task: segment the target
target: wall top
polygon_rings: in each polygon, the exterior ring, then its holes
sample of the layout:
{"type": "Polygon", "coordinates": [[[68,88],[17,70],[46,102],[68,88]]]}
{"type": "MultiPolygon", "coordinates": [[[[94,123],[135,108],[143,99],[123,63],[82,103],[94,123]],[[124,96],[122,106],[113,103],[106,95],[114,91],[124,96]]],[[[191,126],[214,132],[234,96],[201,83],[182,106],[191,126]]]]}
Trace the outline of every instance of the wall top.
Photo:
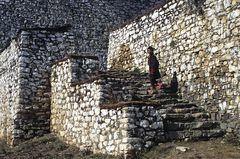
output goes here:
{"type": "Polygon", "coordinates": [[[174,0],[161,0],[163,1],[159,1],[155,6],[148,9],[143,12],[141,13],[143,14],[138,14],[138,15],[128,20],[124,23],[122,23],[122,24],[112,28],[113,29],[110,29],[111,32],[115,31],[124,27],[127,25],[131,24],[133,21],[137,21],[142,17],[148,15],[152,13],[156,10],[161,8],[163,9],[167,9],[163,7],[165,6],[164,5],[171,2],[172,1],[174,0]]]}

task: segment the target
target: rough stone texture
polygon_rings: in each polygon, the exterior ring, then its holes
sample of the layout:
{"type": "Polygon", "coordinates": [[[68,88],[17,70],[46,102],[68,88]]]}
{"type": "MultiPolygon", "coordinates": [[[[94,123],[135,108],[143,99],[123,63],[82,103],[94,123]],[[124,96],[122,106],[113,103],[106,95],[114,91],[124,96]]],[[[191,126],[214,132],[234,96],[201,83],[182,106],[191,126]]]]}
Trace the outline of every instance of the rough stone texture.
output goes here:
{"type": "Polygon", "coordinates": [[[142,74],[138,72],[114,71],[98,72],[98,60],[91,56],[72,56],[57,63],[52,67],[51,82],[51,131],[68,143],[75,145],[83,149],[88,149],[96,153],[104,153],[116,155],[124,154],[125,156],[134,155],[137,151],[150,148],[160,142],[175,140],[196,140],[222,136],[225,132],[220,129],[220,122],[212,118],[208,112],[192,103],[187,102],[178,98],[177,94],[172,93],[167,86],[159,92],[161,96],[150,96],[147,92],[150,86],[147,74],[142,74]],[[86,72],[86,70],[92,73],[85,76],[75,76],[77,72],[86,72]]]}
{"type": "Polygon", "coordinates": [[[156,48],[155,52],[160,62],[160,70],[163,76],[170,75],[163,77],[169,79],[175,70],[179,81],[179,87],[183,97],[184,98],[197,103],[206,108],[214,112],[226,113],[239,116],[240,84],[239,85],[240,73],[240,50],[239,43],[240,9],[239,1],[235,0],[224,0],[216,1],[212,0],[200,1],[194,1],[172,0],[163,6],[147,14],[136,19],[130,23],[110,33],[109,49],[108,56],[108,68],[119,66],[124,66],[125,69],[134,69],[134,66],[142,71],[147,71],[147,57],[146,48],[150,45],[156,48]],[[125,59],[119,60],[124,54],[128,54],[131,53],[131,58],[125,57],[125,59]],[[128,46],[127,48],[121,46],[128,46]]]}
{"type": "MultiPolygon", "coordinates": [[[[158,100],[155,104],[150,102],[127,102],[134,99],[149,100],[146,88],[137,89],[139,81],[133,78],[126,77],[102,76],[100,70],[104,61],[104,54],[107,48],[107,39],[109,28],[127,19],[136,13],[142,6],[138,6],[139,2],[127,0],[125,4],[119,1],[93,3],[93,1],[82,1],[78,3],[59,1],[50,2],[46,1],[18,1],[0,0],[0,19],[4,22],[0,24],[0,36],[4,50],[0,56],[0,94],[0,137],[6,137],[11,144],[16,144],[21,141],[50,132],[50,129],[69,143],[97,152],[115,154],[131,154],[133,150],[139,150],[150,147],[159,142],[163,141],[167,138],[176,139],[194,138],[215,136],[222,132],[218,128],[219,122],[208,122],[210,117],[216,120],[219,111],[227,118],[234,113],[238,118],[239,93],[239,1],[233,0],[215,1],[211,0],[201,1],[190,0],[186,1],[172,0],[148,14],[137,18],[131,23],[111,33],[109,47],[109,68],[117,68],[121,70],[137,70],[134,66],[143,71],[147,70],[147,56],[144,50],[150,45],[154,46],[161,63],[161,69],[167,80],[173,71],[177,71],[182,96],[194,102],[198,102],[204,107],[211,110],[211,115],[201,111],[189,104],[176,100],[177,95],[161,94],[161,96],[174,97],[169,100],[158,100]],[[174,108],[170,114],[166,114],[166,108],[162,108],[162,103],[167,103],[174,108]],[[6,49],[5,45],[10,37],[14,37],[20,28],[24,28],[16,37],[6,49]],[[106,105],[115,104],[120,101],[125,101],[114,108],[106,105]],[[127,13],[131,7],[135,8],[136,4],[138,7],[127,13]],[[88,54],[99,54],[97,58],[88,54]],[[35,8],[37,14],[30,14],[35,8]],[[73,24],[72,29],[66,24],[73,24]],[[89,55],[83,56],[83,51],[89,55]],[[212,127],[217,129],[211,131],[212,127]],[[115,13],[119,15],[119,20],[115,13]],[[96,18],[98,14],[101,18],[96,18]]],[[[226,131],[238,132],[238,121],[222,125],[226,131]]]]}
{"type": "Polygon", "coordinates": [[[72,26],[71,30],[74,34],[76,38],[76,48],[82,52],[97,54],[104,58],[106,57],[108,42],[109,29],[118,25],[142,12],[144,10],[161,0],[140,0],[142,1],[134,0],[114,0],[110,1],[106,0],[57,0],[39,0],[35,1],[29,0],[0,0],[0,50],[6,47],[11,40],[11,38],[16,36],[19,29],[28,28],[53,28],[59,26],[70,25],[72,26]]]}
{"type": "Polygon", "coordinates": [[[73,37],[70,33],[64,32],[28,30],[21,32],[16,40],[13,41],[9,47],[5,51],[1,53],[1,98],[1,134],[7,136],[8,142],[12,144],[16,144],[22,140],[24,140],[50,132],[50,79],[51,65],[57,60],[62,59],[65,55],[73,53],[74,47],[73,37]]]}
{"type": "MultiPolygon", "coordinates": [[[[160,111],[161,107],[146,106],[140,107],[137,105],[132,104],[129,107],[127,104],[117,108],[106,108],[100,107],[100,104],[105,102],[104,98],[109,98],[104,95],[110,95],[102,92],[104,86],[108,85],[110,87],[116,86],[114,82],[101,79],[101,77],[89,83],[84,83],[80,84],[72,83],[73,79],[75,79],[74,74],[71,70],[77,70],[73,68],[79,65],[76,63],[86,62],[79,71],[83,71],[83,69],[88,69],[95,73],[96,68],[90,66],[89,59],[80,58],[76,60],[70,58],[65,61],[62,61],[54,65],[52,68],[51,85],[52,83],[51,110],[51,131],[59,136],[69,143],[77,146],[83,149],[89,149],[96,153],[105,153],[117,155],[121,154],[125,154],[132,150],[139,150],[150,147],[159,142],[164,140],[163,125],[163,121],[161,116],[165,111],[160,111]]],[[[79,77],[79,82],[87,81],[86,78],[79,77]]]]}
{"type": "Polygon", "coordinates": [[[0,58],[0,111],[0,137],[3,138],[7,139],[10,145],[13,138],[14,133],[18,133],[15,131],[13,132],[14,127],[13,123],[17,113],[19,111],[17,107],[19,100],[19,95],[20,91],[19,89],[20,85],[19,80],[20,82],[19,75],[19,53],[20,51],[18,46],[18,42],[17,40],[13,40],[11,44],[6,50],[1,53],[0,58]]]}

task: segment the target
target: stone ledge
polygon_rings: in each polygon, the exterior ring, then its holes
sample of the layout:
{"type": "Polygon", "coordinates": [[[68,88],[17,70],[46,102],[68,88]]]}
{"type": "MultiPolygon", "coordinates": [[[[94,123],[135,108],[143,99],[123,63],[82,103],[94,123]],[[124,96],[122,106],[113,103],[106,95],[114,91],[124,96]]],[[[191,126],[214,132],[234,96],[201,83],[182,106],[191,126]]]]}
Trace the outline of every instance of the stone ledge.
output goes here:
{"type": "Polygon", "coordinates": [[[72,26],[73,25],[68,24],[67,25],[59,26],[45,27],[39,27],[27,28],[23,28],[19,30],[19,33],[23,31],[42,31],[57,32],[68,32],[72,26]]]}
{"type": "MultiPolygon", "coordinates": [[[[121,71],[121,75],[123,76],[119,76],[119,70],[118,72],[114,71],[97,71],[95,76],[94,76],[91,78],[87,80],[81,81],[77,81],[72,83],[71,86],[80,85],[89,83],[93,83],[93,82],[101,79],[110,78],[127,78],[132,76],[133,75],[142,74],[140,73],[131,72],[125,71],[121,71]]],[[[58,62],[58,63],[63,61],[67,60],[66,58],[65,60],[59,61],[58,62]]],[[[95,83],[99,84],[102,82],[97,82],[95,83]]],[[[82,56],[83,58],[86,56],[82,56]]],[[[92,56],[87,56],[90,57],[92,56]]]]}
{"type": "Polygon", "coordinates": [[[53,63],[52,66],[54,65],[58,65],[60,63],[65,61],[69,59],[81,59],[85,58],[94,60],[98,61],[100,59],[96,56],[88,56],[76,55],[70,54],[72,55],[66,55],[64,58],[53,63]]]}
{"type": "Polygon", "coordinates": [[[85,84],[93,83],[93,82],[98,80],[101,79],[101,75],[97,74],[97,76],[91,78],[83,81],[72,82],[71,85],[72,86],[80,85],[85,84]]]}
{"type": "Polygon", "coordinates": [[[113,109],[126,107],[133,106],[150,106],[157,107],[165,109],[165,108],[162,104],[166,101],[164,100],[160,101],[128,101],[120,102],[104,104],[100,104],[100,108],[105,109],[113,109]]]}

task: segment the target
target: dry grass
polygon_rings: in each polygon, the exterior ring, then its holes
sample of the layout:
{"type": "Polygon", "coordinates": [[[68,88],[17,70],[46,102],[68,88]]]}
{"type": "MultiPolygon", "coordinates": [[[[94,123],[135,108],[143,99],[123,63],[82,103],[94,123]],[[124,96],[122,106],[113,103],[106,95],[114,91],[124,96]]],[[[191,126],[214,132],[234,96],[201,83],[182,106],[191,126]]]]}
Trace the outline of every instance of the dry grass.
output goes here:
{"type": "Polygon", "coordinates": [[[221,139],[213,139],[209,141],[188,142],[172,142],[161,144],[160,144],[152,149],[148,152],[142,155],[142,159],[240,159],[240,146],[238,145],[234,145],[225,141],[221,139]],[[177,146],[182,146],[190,148],[186,152],[182,152],[176,149],[177,146]]]}
{"type": "MultiPolygon", "coordinates": [[[[240,148],[239,144],[232,144],[222,139],[214,139],[209,141],[187,142],[173,142],[163,143],[153,148],[149,151],[139,153],[135,159],[240,159],[240,148]],[[177,146],[184,146],[190,148],[186,152],[182,152],[176,149],[177,146]]],[[[93,154],[89,151],[81,151],[77,148],[73,146],[68,145],[64,143],[56,137],[50,134],[39,138],[35,138],[29,141],[23,143],[18,146],[13,148],[9,148],[3,141],[0,141],[0,159],[123,159],[120,157],[116,157],[105,155],[93,154]]]]}
{"type": "Polygon", "coordinates": [[[25,142],[13,148],[8,147],[4,142],[5,141],[0,141],[0,159],[111,159],[114,157],[103,155],[93,154],[89,151],[80,151],[79,148],[72,146],[66,144],[53,135],[49,134],[39,138],[35,138],[31,140],[25,142]]]}

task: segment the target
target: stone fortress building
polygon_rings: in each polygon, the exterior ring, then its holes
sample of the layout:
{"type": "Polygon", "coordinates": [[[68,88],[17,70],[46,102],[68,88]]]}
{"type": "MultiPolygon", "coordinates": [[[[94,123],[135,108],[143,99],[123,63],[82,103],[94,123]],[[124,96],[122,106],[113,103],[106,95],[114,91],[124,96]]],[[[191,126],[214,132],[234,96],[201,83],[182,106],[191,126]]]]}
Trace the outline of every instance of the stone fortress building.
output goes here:
{"type": "MultiPolygon", "coordinates": [[[[47,1],[39,0],[35,1],[21,0],[12,1],[6,0],[0,0],[0,48],[1,52],[0,57],[0,137],[7,139],[8,143],[14,145],[22,141],[48,133],[53,132],[67,142],[82,148],[86,148],[96,152],[114,154],[127,153],[131,150],[139,150],[153,146],[155,141],[160,142],[170,138],[177,139],[200,137],[211,137],[222,132],[231,132],[239,135],[238,127],[240,91],[239,81],[240,77],[240,46],[239,42],[240,10],[240,2],[236,0],[165,0],[155,1],[145,0],[137,1],[133,0],[123,1],[73,0],[69,1],[61,0],[47,1]],[[147,72],[147,56],[145,50],[150,44],[156,48],[155,52],[160,62],[160,70],[163,76],[163,81],[168,83],[174,71],[178,73],[179,87],[179,97],[192,103],[182,102],[181,100],[171,99],[170,104],[191,106],[195,103],[210,114],[214,121],[208,121],[207,125],[217,125],[216,121],[221,121],[220,126],[213,130],[207,128],[205,120],[200,122],[196,122],[191,133],[177,134],[166,125],[167,108],[163,106],[165,101],[160,100],[147,102],[133,101],[136,93],[133,88],[135,77],[131,78],[120,71],[119,75],[101,74],[98,70],[115,69],[132,71],[137,69],[143,72],[147,72]],[[115,106],[111,105],[121,102],[115,106]]],[[[194,113],[188,113],[192,119],[194,113]]]]}
{"type": "Polygon", "coordinates": [[[82,54],[86,53],[95,55],[100,54],[107,55],[109,29],[115,27],[130,18],[136,15],[154,3],[149,1],[120,1],[116,0],[111,2],[105,1],[86,0],[76,1],[47,1],[43,0],[37,1],[16,1],[0,0],[0,18],[1,16],[0,31],[0,47],[2,51],[1,56],[1,79],[2,83],[1,92],[2,92],[1,103],[1,133],[11,138],[19,135],[22,128],[18,131],[12,122],[23,122],[18,120],[13,121],[18,115],[18,108],[22,102],[23,107],[31,109],[31,113],[23,113],[26,115],[38,118],[36,114],[32,114],[33,109],[32,106],[26,106],[26,104],[33,105],[44,101],[47,112],[45,109],[33,111],[42,114],[42,128],[29,128],[34,126],[32,117],[28,117],[30,124],[26,133],[32,137],[35,131],[45,132],[49,132],[50,100],[49,94],[50,92],[50,85],[49,81],[51,64],[56,61],[63,58],[66,54],[82,54]],[[25,72],[26,78],[19,78],[23,75],[21,71],[25,72]],[[29,84],[30,76],[34,85],[29,84]],[[18,98],[25,97],[24,103],[18,98]],[[26,64],[21,64],[22,59],[26,64]],[[38,88],[43,89],[41,92],[38,88]],[[44,78],[46,76],[43,80],[38,78],[44,78]],[[26,100],[30,100],[28,103],[26,100]],[[29,129],[35,129],[32,131],[29,129]]]}

